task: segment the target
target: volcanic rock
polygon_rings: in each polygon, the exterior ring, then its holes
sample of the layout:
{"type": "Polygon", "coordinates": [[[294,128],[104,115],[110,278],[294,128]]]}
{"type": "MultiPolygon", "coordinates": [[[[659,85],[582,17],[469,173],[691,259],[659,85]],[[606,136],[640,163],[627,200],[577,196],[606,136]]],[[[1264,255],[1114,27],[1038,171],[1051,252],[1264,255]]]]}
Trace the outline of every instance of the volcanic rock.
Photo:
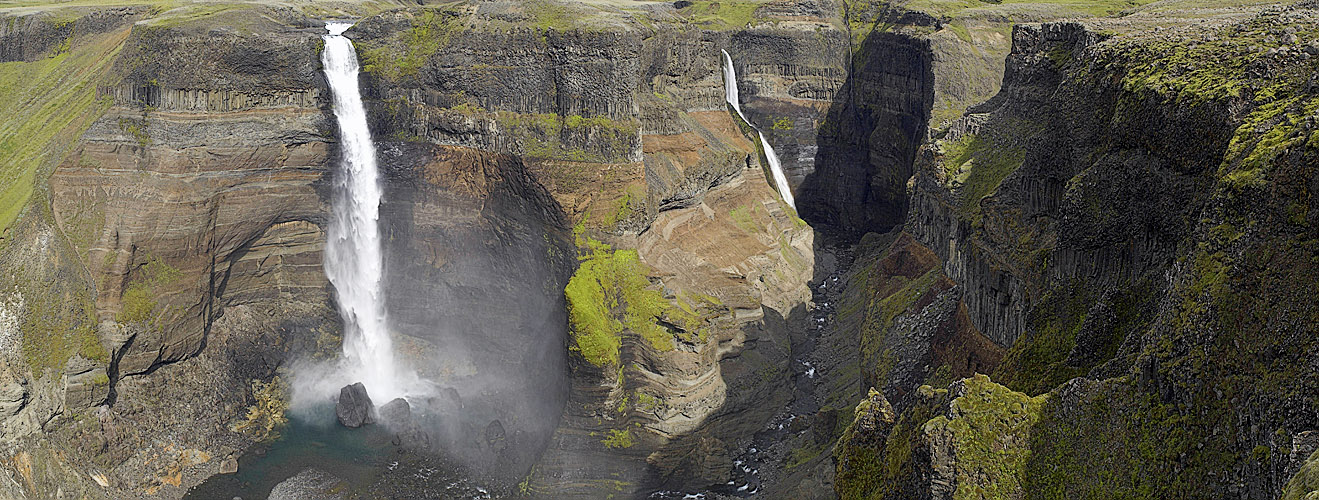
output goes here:
{"type": "Polygon", "coordinates": [[[407,401],[402,398],[397,398],[380,407],[379,412],[380,422],[388,426],[400,429],[404,429],[411,425],[412,419],[411,407],[407,401]]]}
{"type": "Polygon", "coordinates": [[[340,424],[350,428],[357,428],[363,425],[375,423],[377,419],[376,411],[363,384],[359,382],[342,388],[336,406],[336,416],[340,424]]]}

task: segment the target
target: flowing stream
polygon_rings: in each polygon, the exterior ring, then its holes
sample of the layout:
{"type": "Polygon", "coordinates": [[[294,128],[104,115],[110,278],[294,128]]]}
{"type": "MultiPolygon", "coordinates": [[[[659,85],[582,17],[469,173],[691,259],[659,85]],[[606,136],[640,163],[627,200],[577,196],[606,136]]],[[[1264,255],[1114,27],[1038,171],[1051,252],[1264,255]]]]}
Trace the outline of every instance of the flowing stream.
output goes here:
{"type": "Polygon", "coordinates": [[[746,118],[740,106],[736,74],[731,57],[726,50],[721,50],[724,62],[723,69],[726,91],[726,100],[749,126],[756,130],[767,159],[776,188],[785,202],[795,209],[795,201],[780,161],[775,151],[761,131],[746,118]]]}
{"type": "Polygon", "coordinates": [[[395,366],[384,306],[382,241],[378,224],[382,193],[373,144],[358,86],[359,65],[353,43],[342,35],[352,23],[329,23],[322,58],[325,74],[332,92],[334,111],[341,133],[341,169],[335,189],[325,260],[325,270],[335,290],[344,324],[344,352],[350,375],[365,385],[374,401],[387,401],[404,395],[395,366]]]}

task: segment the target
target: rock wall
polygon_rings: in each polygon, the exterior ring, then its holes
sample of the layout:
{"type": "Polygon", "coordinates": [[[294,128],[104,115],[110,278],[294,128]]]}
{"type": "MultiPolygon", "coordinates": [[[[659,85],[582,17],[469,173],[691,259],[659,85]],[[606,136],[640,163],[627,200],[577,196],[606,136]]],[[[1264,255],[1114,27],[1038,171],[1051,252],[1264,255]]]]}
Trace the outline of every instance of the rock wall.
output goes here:
{"type": "MultiPolygon", "coordinates": [[[[335,337],[338,326],[322,268],[323,176],[332,153],[324,85],[319,73],[316,34],[301,32],[287,11],[253,9],[223,13],[224,22],[247,24],[253,31],[215,32],[196,24],[140,23],[123,39],[110,76],[85,90],[104,103],[101,114],[49,176],[20,241],[50,240],[48,264],[33,268],[34,273],[56,272],[65,302],[81,307],[79,315],[49,326],[73,330],[71,347],[50,344],[50,351],[21,365],[10,364],[12,404],[5,441],[19,440],[44,470],[93,469],[88,474],[23,478],[21,495],[40,497],[90,484],[89,496],[181,495],[190,484],[213,473],[224,456],[242,451],[254,438],[234,431],[230,424],[247,414],[253,381],[267,381],[295,353],[311,354],[320,339],[335,337]],[[61,348],[74,350],[66,365],[42,368],[35,359],[62,359],[61,348]],[[43,385],[51,374],[64,380],[57,388],[43,385]],[[52,409],[45,401],[53,396],[65,401],[52,409]]],[[[125,23],[143,11],[111,9],[89,13],[73,23],[72,45],[100,40],[80,37],[83,29],[130,29],[125,23]]],[[[7,254],[5,268],[44,260],[12,249],[7,254]]],[[[19,291],[10,301],[39,298],[19,291]]],[[[40,332],[23,328],[25,338],[40,332]]]]}
{"type": "Polygon", "coordinates": [[[1149,22],[1169,22],[1156,11],[1119,20],[1017,26],[1001,93],[968,114],[920,152],[912,185],[910,212],[903,230],[938,255],[949,278],[961,288],[971,324],[1007,351],[993,372],[990,401],[1022,401],[1024,413],[1009,405],[988,420],[958,422],[955,392],[966,391],[970,379],[941,392],[924,386],[889,430],[840,446],[838,493],[845,498],[950,498],[991,486],[1008,497],[1103,496],[1273,499],[1297,470],[1287,451],[1316,424],[1316,407],[1302,395],[1317,377],[1306,354],[1317,348],[1305,323],[1315,312],[1288,299],[1308,288],[1311,271],[1296,243],[1313,239],[1308,193],[1289,186],[1313,184],[1311,59],[1297,53],[1310,42],[1288,28],[1317,15],[1307,7],[1230,10],[1206,25],[1176,26],[1162,37],[1146,30],[1149,22]],[[958,433],[969,428],[1011,440],[986,448],[958,433]],[[1251,49],[1251,43],[1283,44],[1268,53],[1251,49]],[[1243,311],[1274,311],[1272,319],[1243,311]],[[878,473],[880,482],[855,470],[878,473]]]}
{"type": "Polygon", "coordinates": [[[924,138],[934,100],[934,79],[932,55],[928,40],[876,30],[855,47],[847,77],[818,130],[818,151],[815,170],[802,182],[799,207],[804,218],[814,224],[826,226],[850,239],[858,239],[867,232],[884,232],[901,223],[907,211],[906,187],[916,153],[924,138]]]}

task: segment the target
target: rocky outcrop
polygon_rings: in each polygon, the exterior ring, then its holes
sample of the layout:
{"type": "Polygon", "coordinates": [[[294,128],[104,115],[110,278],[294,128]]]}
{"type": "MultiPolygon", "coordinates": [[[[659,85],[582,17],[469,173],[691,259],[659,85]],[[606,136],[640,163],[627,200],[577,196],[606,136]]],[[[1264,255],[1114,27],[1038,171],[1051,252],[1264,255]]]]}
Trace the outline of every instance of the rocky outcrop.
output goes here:
{"type": "Polygon", "coordinates": [[[275,486],[271,491],[269,496],[269,500],[338,500],[348,498],[340,492],[346,484],[343,480],[323,471],[312,468],[305,470],[275,486]]]}
{"type": "Polygon", "coordinates": [[[890,451],[909,441],[902,423],[906,418],[926,432],[897,470],[923,471],[897,489],[855,481],[840,484],[839,493],[877,498],[947,495],[992,484],[1004,495],[1031,498],[1096,495],[1271,498],[1291,479],[1293,437],[1315,428],[1314,412],[1303,396],[1319,375],[1303,356],[1316,348],[1307,327],[1286,321],[1250,320],[1240,310],[1278,311],[1291,318],[1310,318],[1315,311],[1290,299],[1311,276],[1310,266],[1280,242],[1311,239],[1310,197],[1285,185],[1312,183],[1315,151],[1305,116],[1314,112],[1308,65],[1293,49],[1308,42],[1286,36],[1292,23],[1306,23],[1317,14],[1306,7],[1221,12],[1209,26],[1185,27],[1160,37],[1143,30],[1158,12],[1103,22],[1024,25],[1015,29],[1002,93],[972,111],[918,155],[905,231],[938,255],[948,276],[960,287],[971,324],[1008,351],[992,375],[1006,387],[991,391],[1023,405],[978,434],[1008,441],[965,448],[955,417],[928,413],[919,398],[900,416],[883,449],[890,451]],[[1269,54],[1250,47],[1261,42],[1286,45],[1269,54]],[[1001,450],[1001,457],[967,454],[974,449],[1001,450]],[[1130,485],[1089,478],[1118,477],[1130,485]]]}
{"type": "Polygon", "coordinates": [[[962,302],[962,290],[945,275],[937,255],[903,231],[883,236],[870,234],[855,247],[858,254],[844,287],[838,320],[841,328],[856,332],[859,345],[861,384],[878,389],[901,409],[909,403],[905,398],[923,384],[941,386],[976,373],[990,373],[996,368],[1004,352],[974,327],[962,302]]]}
{"type": "Polygon", "coordinates": [[[126,7],[86,9],[72,8],[51,12],[39,11],[28,13],[0,13],[0,62],[23,61],[33,61],[68,52],[77,37],[121,30],[131,23],[141,19],[149,13],[145,6],[128,6],[126,7]]]}
{"type": "Polygon", "coordinates": [[[376,409],[363,385],[359,382],[346,386],[342,388],[336,401],[335,410],[336,418],[340,424],[350,428],[355,428],[374,423],[378,420],[376,409]]]}

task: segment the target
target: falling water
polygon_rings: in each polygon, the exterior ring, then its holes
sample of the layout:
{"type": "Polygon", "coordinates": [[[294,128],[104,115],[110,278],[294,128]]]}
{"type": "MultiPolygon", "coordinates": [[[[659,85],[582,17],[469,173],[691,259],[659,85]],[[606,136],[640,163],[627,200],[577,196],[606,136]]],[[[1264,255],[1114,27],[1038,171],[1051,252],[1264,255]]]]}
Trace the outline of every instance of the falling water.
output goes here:
{"type": "Polygon", "coordinates": [[[352,42],[341,34],[352,25],[348,23],[328,23],[322,59],[326,76],[333,95],[334,112],[341,132],[342,168],[335,187],[332,219],[328,229],[328,242],[325,259],[326,272],[335,289],[345,331],[343,346],[349,376],[365,385],[375,401],[386,401],[404,395],[398,379],[387,325],[382,287],[383,271],[382,243],[378,223],[382,193],[375,158],[375,151],[358,86],[359,65],[352,42]]]}
{"type": "Polygon", "coordinates": [[[726,100],[744,121],[754,129],[758,135],[771,171],[776,187],[785,202],[795,209],[795,201],[780,161],[775,151],[766,139],[765,135],[748,120],[741,110],[735,71],[731,57],[726,51],[721,50],[724,61],[723,68],[726,90],[726,100]]]}

